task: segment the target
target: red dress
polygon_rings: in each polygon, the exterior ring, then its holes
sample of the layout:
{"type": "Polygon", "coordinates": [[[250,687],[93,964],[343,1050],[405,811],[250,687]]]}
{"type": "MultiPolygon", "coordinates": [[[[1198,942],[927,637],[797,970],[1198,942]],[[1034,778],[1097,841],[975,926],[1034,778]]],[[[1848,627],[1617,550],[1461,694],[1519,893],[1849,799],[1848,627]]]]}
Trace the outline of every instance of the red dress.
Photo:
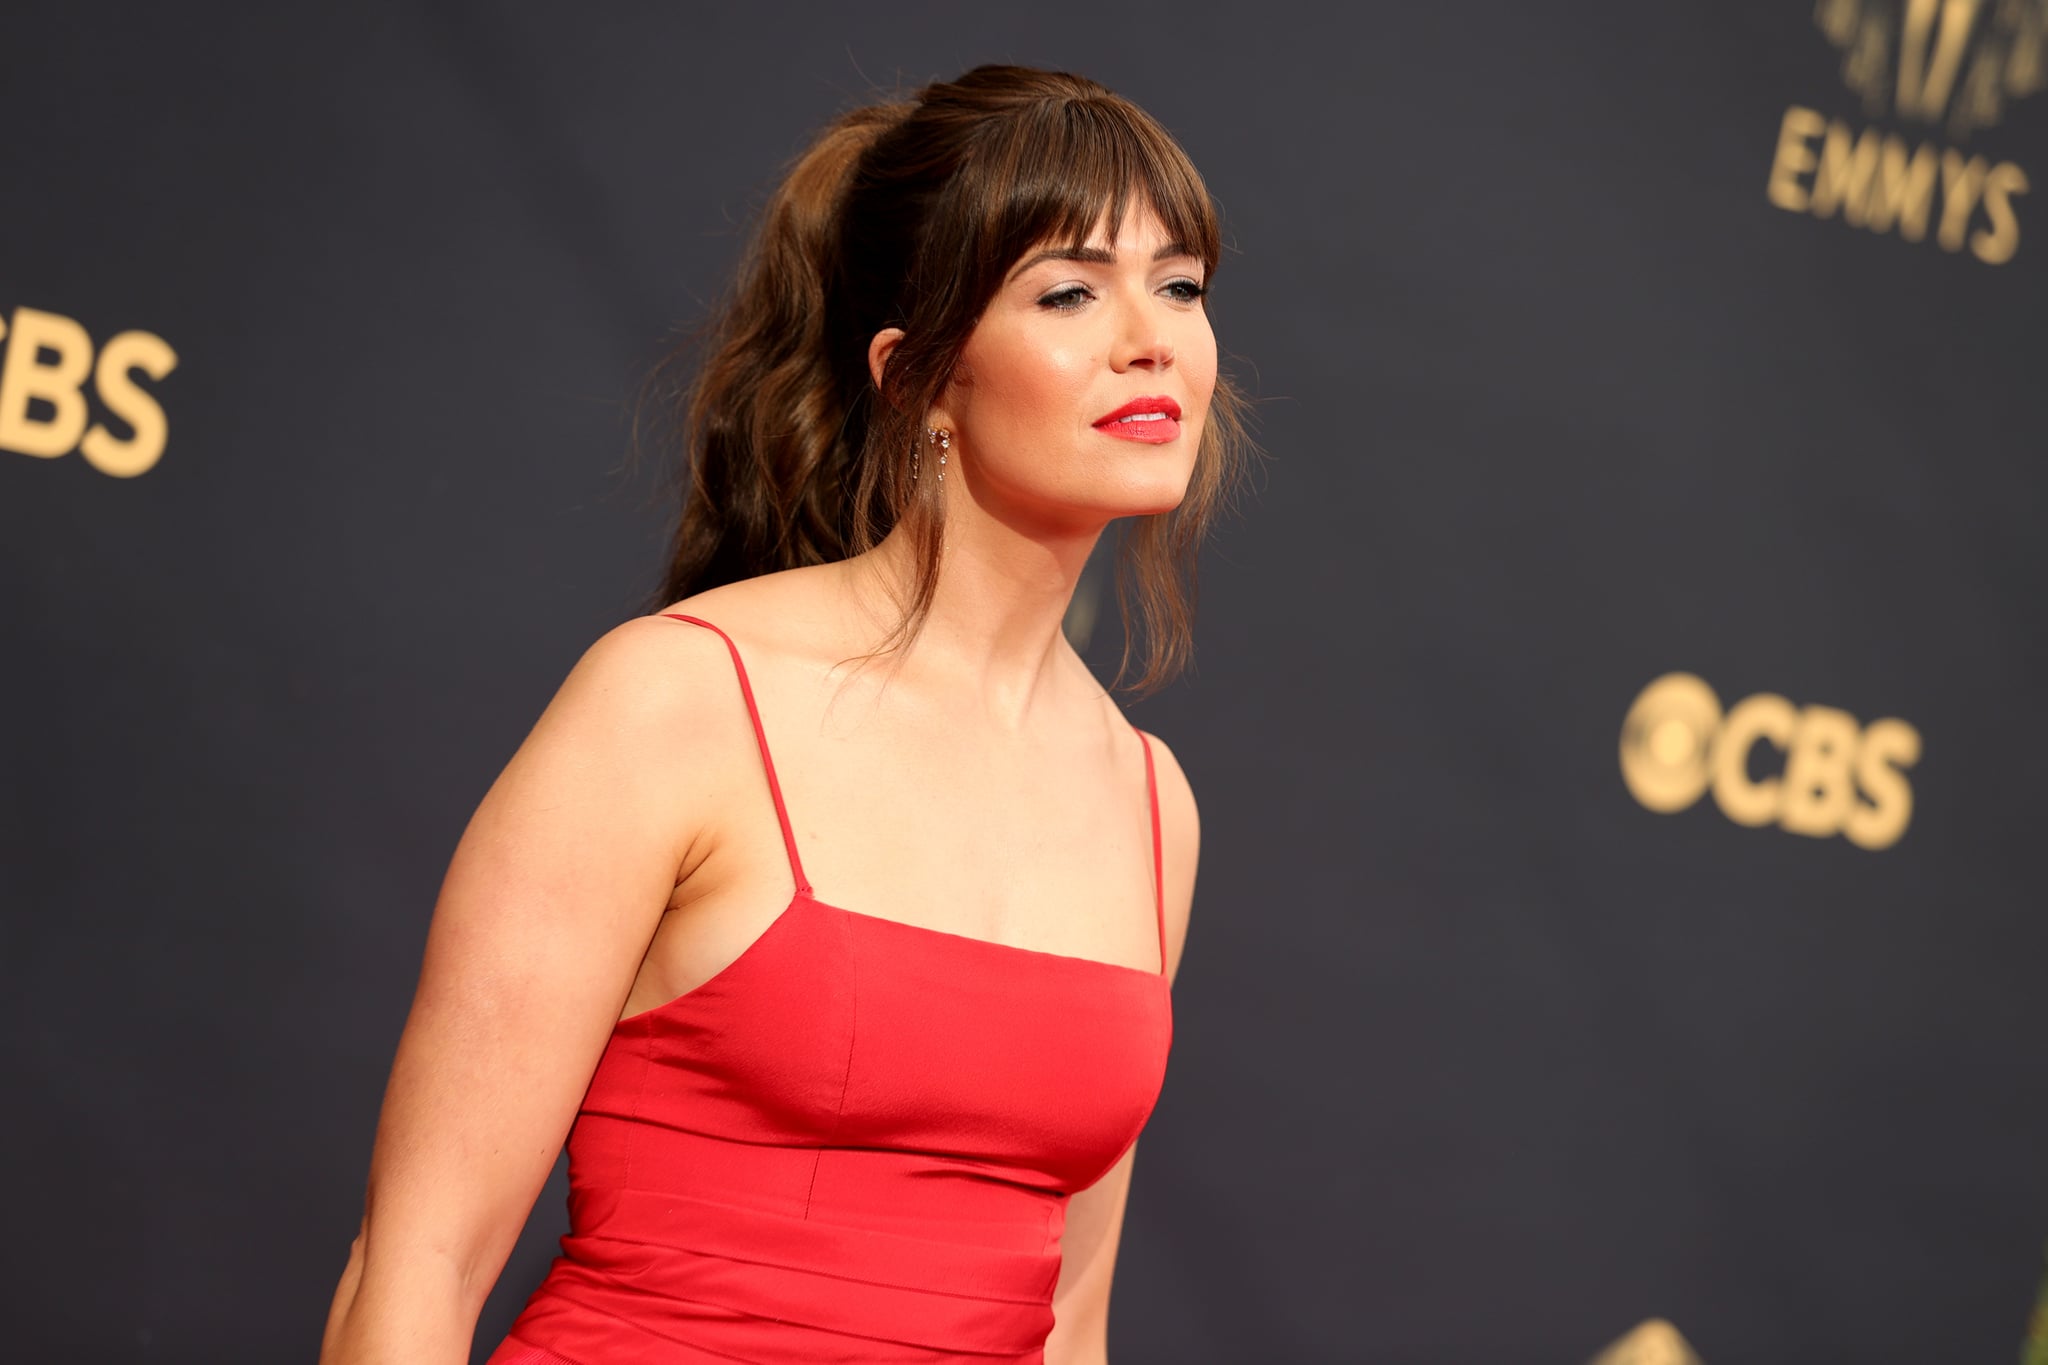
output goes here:
{"type": "Polygon", "coordinates": [[[706,620],[673,615],[725,637],[761,750],[796,889],[784,911],[735,961],[693,991],[619,1022],[602,1055],[568,1138],[571,1234],[489,1365],[730,1365],[734,1362],[1040,1363],[1052,1316],[1067,1198],[1105,1175],[1137,1137],[1159,1095],[1170,1045],[1157,792],[1149,740],[1145,747],[1161,972],[1002,944],[848,910],[817,900],[805,875],[745,669],[733,640],[706,620]]]}

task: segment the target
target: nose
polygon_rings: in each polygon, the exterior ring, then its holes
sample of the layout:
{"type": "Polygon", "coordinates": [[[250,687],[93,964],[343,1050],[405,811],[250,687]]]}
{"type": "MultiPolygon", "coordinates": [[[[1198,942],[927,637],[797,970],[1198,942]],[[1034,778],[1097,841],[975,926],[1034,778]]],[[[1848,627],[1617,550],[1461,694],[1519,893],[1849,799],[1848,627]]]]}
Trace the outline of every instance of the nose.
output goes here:
{"type": "Polygon", "coordinates": [[[1135,308],[1126,312],[1126,319],[1113,348],[1111,360],[1112,368],[1119,373],[1132,369],[1163,371],[1173,364],[1174,350],[1157,318],[1147,309],[1135,308]]]}

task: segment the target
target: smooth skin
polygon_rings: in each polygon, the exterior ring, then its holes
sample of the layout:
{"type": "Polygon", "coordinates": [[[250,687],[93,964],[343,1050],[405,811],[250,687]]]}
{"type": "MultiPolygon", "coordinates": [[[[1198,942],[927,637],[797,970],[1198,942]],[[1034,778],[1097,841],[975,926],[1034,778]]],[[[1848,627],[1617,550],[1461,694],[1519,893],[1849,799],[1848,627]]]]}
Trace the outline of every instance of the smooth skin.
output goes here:
{"type": "MultiPolygon", "coordinates": [[[[1099,224],[1086,259],[1026,257],[983,314],[930,426],[950,428],[944,561],[930,618],[911,647],[858,664],[888,630],[913,562],[902,536],[840,563],[779,572],[709,590],[672,606],[729,631],[744,655],[809,878],[827,902],[952,933],[1155,971],[1158,961],[1142,746],[1113,701],[1064,638],[1060,624],[1090,551],[1111,519],[1168,511],[1185,495],[1216,375],[1216,344],[1201,300],[1202,266],[1138,203],[1113,243],[1099,224]],[[1134,397],[1172,396],[1183,410],[1178,439],[1154,446],[1102,434],[1092,423],[1134,397]]],[[[555,1160],[616,1021],[685,993],[737,958],[787,904],[793,887],[757,749],[724,644],[713,632],[652,616],[621,623],[590,646],[480,804],[456,848],[433,913],[418,989],[397,1051],[376,1134],[364,1215],[326,1325],[321,1365],[457,1365],[467,1361],[479,1313],[555,1160]]],[[[1108,1303],[1135,1147],[1094,1186],[1070,1198],[1047,1365],[1106,1363],[1108,1303]]],[[[1186,777],[1166,744],[1153,739],[1162,818],[1168,977],[1178,972],[1196,876],[1200,817],[1186,777]]],[[[868,357],[877,382],[901,332],[875,336],[868,357]]]]}

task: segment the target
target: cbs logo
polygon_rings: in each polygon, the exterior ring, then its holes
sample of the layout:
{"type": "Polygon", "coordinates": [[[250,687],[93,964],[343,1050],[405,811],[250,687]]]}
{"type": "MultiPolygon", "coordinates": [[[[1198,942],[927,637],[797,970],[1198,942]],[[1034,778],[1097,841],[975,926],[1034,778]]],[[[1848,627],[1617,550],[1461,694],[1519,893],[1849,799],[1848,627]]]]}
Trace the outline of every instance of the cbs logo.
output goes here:
{"type": "Polygon", "coordinates": [[[1916,728],[1897,718],[1878,719],[1866,727],[1846,711],[1819,705],[1799,707],[1779,695],[1759,692],[1724,711],[1713,689],[1695,675],[1675,671],[1653,681],[1638,695],[1623,723],[1620,744],[1621,769],[1630,792],[1645,808],[1666,814],[1687,808],[1709,789],[1726,817],[1745,826],[1776,825],[1791,832],[1820,838],[1838,833],[1864,849],[1884,849],[1903,836],[1912,814],[1912,791],[1903,773],[1921,758],[1922,740],[1916,728]],[[1780,775],[1752,776],[1752,757],[1760,742],[1784,755],[1780,775]]]}
{"type": "Polygon", "coordinates": [[[142,474],[155,465],[166,447],[168,428],[163,408],[132,377],[136,370],[158,381],[176,368],[178,355],[163,339],[146,331],[126,331],[113,336],[96,353],[86,329],[69,317],[18,306],[10,323],[0,322],[0,449],[43,458],[61,457],[75,449],[100,472],[122,478],[142,474]],[[125,436],[91,420],[85,390],[88,375],[101,404],[128,430],[125,436]],[[42,414],[31,407],[40,401],[42,414]]]}

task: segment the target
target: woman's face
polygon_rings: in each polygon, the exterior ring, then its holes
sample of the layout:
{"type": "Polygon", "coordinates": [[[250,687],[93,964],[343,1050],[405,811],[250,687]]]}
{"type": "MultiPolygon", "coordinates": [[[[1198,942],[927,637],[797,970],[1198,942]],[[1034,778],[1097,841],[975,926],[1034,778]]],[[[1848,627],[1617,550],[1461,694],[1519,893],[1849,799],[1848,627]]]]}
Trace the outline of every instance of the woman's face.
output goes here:
{"type": "Polygon", "coordinates": [[[1202,296],[1206,284],[1202,259],[1170,239],[1149,206],[1135,199],[1113,244],[1101,222],[1079,253],[1058,247],[1032,251],[1012,268],[968,339],[956,374],[932,420],[952,430],[948,484],[1006,523],[1043,532],[1089,534],[1116,517],[1164,512],[1182,501],[1196,460],[1217,375],[1217,348],[1202,296]]]}

